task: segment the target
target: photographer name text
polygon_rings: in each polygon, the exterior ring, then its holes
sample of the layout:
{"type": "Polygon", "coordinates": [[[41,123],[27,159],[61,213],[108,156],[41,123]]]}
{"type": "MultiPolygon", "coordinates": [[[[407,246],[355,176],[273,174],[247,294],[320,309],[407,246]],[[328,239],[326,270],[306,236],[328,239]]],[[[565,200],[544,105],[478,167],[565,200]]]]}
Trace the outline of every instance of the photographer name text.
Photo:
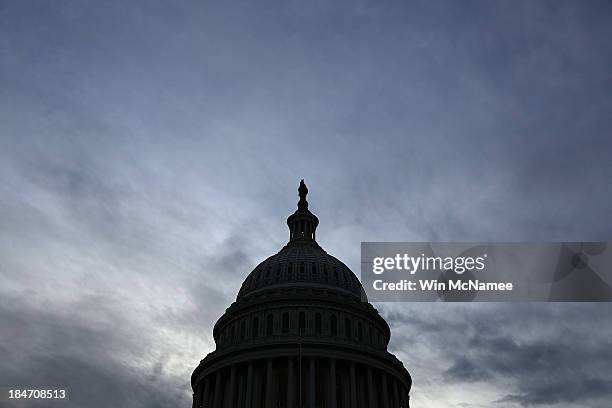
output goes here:
{"type": "Polygon", "coordinates": [[[513,282],[484,282],[477,280],[469,280],[465,281],[457,280],[450,280],[443,282],[433,279],[428,280],[420,279],[416,281],[412,280],[402,280],[395,282],[386,282],[382,280],[375,280],[372,285],[375,291],[434,291],[438,292],[455,291],[509,291],[513,290],[513,282]]]}

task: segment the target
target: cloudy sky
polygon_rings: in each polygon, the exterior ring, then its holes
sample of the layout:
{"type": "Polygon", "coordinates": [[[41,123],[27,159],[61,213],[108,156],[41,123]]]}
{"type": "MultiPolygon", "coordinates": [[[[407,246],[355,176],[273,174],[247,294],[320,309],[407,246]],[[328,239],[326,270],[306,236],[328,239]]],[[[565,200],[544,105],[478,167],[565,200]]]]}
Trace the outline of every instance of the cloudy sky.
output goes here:
{"type": "MultiPolygon", "coordinates": [[[[288,239],[285,217],[296,208],[298,179],[307,179],[311,208],[321,220],[317,236],[322,246],[358,271],[360,241],[475,240],[512,241],[611,240],[612,193],[612,9],[607,1],[267,1],[222,2],[152,1],[0,1],[0,386],[55,385],[70,389],[70,407],[190,407],[190,374],[201,358],[213,349],[212,325],[234,298],[242,281],[257,263],[278,250],[288,239]]],[[[612,304],[377,304],[392,327],[391,351],[400,357],[413,375],[413,407],[609,407],[612,400],[612,304]]]]}

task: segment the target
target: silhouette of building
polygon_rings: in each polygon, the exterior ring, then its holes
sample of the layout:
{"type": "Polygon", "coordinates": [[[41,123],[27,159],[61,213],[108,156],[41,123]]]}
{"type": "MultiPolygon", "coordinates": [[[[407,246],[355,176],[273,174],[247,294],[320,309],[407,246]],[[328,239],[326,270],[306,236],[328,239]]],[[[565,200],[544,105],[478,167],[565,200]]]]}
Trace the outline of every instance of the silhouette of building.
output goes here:
{"type": "Polygon", "coordinates": [[[236,300],[216,323],[213,330],[216,350],[206,356],[192,374],[191,382],[194,392],[193,407],[220,408],[409,408],[410,375],[401,362],[386,349],[391,335],[389,326],[367,299],[359,280],[345,264],[325,252],[316,242],[317,217],[308,210],[307,188],[302,179],[298,190],[300,198],[297,210],[286,219],[290,230],[290,240],[279,252],[265,260],[250,273],[242,285],[236,300]]]}

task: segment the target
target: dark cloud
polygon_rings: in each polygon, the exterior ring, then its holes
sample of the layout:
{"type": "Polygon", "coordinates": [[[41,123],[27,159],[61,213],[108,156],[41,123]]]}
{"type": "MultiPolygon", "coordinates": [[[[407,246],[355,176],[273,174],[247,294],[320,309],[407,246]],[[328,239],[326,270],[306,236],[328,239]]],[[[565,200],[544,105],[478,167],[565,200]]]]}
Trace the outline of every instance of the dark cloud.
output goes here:
{"type": "MultiPolygon", "coordinates": [[[[0,304],[0,319],[3,323],[1,338],[0,357],[4,363],[0,375],[0,383],[6,386],[59,387],[67,390],[70,399],[61,406],[78,407],[106,407],[110,405],[141,407],[187,406],[190,395],[186,392],[185,379],[168,376],[162,360],[155,362],[153,370],[146,367],[136,367],[129,363],[130,359],[146,359],[151,350],[150,338],[140,334],[146,329],[136,322],[126,321],[122,313],[100,299],[90,299],[91,305],[83,304],[79,306],[96,308],[96,319],[86,320],[79,317],[77,312],[69,309],[52,311],[30,305],[22,299],[3,298],[0,304]]],[[[38,406],[46,406],[44,401],[38,406]]]]}
{"type": "MultiPolygon", "coordinates": [[[[258,262],[281,248],[287,236],[285,217],[295,208],[297,180],[304,177],[309,184],[312,207],[322,221],[317,234],[323,246],[358,271],[360,241],[373,240],[609,240],[612,166],[610,162],[612,29],[608,2],[545,1],[391,2],[354,1],[197,3],[111,2],[84,3],[69,0],[35,5],[18,2],[0,4],[0,250],[1,384],[61,381],[74,389],[74,406],[188,406],[190,372],[212,346],[212,324],[235,297],[242,281],[258,262]]],[[[392,347],[414,374],[414,405],[435,407],[455,405],[472,407],[538,405],[607,407],[611,339],[607,305],[379,305],[393,328],[392,347]]]]}
{"type": "MultiPolygon", "coordinates": [[[[571,406],[575,404],[602,407],[612,398],[611,388],[612,380],[608,368],[612,363],[611,340],[612,328],[607,323],[610,307],[604,304],[488,304],[455,306],[428,305],[400,306],[384,312],[393,329],[392,347],[405,356],[404,360],[418,365],[422,375],[422,392],[430,392],[426,379],[435,378],[436,384],[442,379],[448,386],[455,384],[462,386],[473,384],[477,387],[506,389],[505,395],[495,400],[499,404],[526,406],[571,406]],[[415,347],[416,342],[427,344],[427,349],[434,350],[437,360],[435,369],[429,365],[430,354],[423,354],[420,347],[415,347]],[[513,391],[508,393],[508,383],[513,391]]],[[[420,388],[417,381],[415,392],[420,388]]]]}
{"type": "Polygon", "coordinates": [[[520,395],[509,395],[499,400],[498,403],[511,402],[516,402],[523,406],[553,405],[560,403],[576,403],[583,404],[588,403],[595,404],[602,407],[607,406],[612,398],[612,386],[609,379],[591,378],[577,377],[579,378],[568,378],[567,381],[560,381],[541,383],[537,383],[526,388],[525,393],[520,395]]]}
{"type": "Polygon", "coordinates": [[[488,377],[486,371],[481,367],[477,366],[468,359],[463,357],[458,357],[450,368],[446,370],[445,374],[453,379],[456,379],[460,381],[473,381],[484,380],[488,377]]]}

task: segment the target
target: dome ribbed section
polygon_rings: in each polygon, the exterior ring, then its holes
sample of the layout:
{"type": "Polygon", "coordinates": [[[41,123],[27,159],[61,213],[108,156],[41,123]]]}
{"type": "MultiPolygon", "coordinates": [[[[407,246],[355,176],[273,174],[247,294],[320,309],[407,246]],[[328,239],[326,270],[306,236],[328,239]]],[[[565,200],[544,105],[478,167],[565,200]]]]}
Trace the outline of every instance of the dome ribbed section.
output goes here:
{"type": "Polygon", "coordinates": [[[335,291],[343,295],[350,294],[361,300],[362,292],[362,287],[358,279],[344,263],[327,253],[317,243],[290,243],[276,254],[261,262],[248,276],[244,282],[238,294],[237,301],[245,298],[252,294],[268,290],[304,288],[318,288],[328,291],[335,291]]]}

